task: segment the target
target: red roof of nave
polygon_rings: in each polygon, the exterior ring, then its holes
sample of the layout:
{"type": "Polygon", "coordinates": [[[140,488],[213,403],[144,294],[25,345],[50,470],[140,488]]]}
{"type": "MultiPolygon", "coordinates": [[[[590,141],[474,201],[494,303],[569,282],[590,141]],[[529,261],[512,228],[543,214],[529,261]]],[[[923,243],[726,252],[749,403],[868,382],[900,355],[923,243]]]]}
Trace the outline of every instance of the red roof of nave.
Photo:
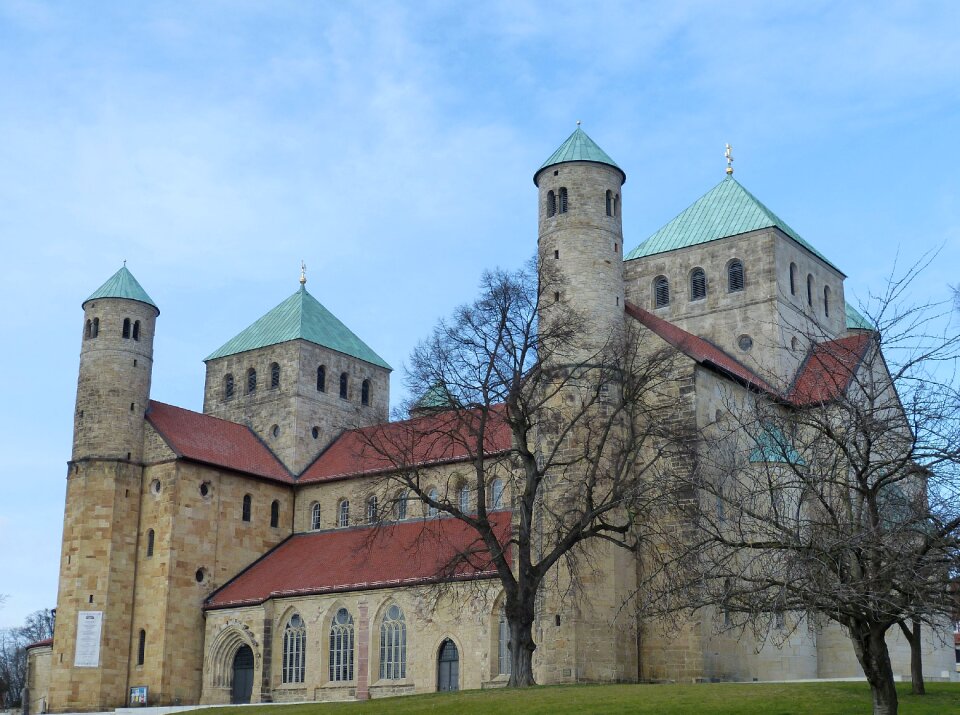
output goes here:
{"type": "MultiPolygon", "coordinates": [[[[464,522],[451,518],[434,518],[427,520],[419,519],[391,524],[295,534],[259,559],[207,599],[205,608],[212,609],[258,604],[270,598],[323,593],[366,590],[446,581],[495,577],[496,572],[486,548],[475,531],[464,522]]],[[[490,514],[500,543],[508,541],[511,525],[511,512],[505,511],[490,514]]]]}
{"type": "Polygon", "coordinates": [[[175,453],[180,457],[286,483],[294,483],[294,478],[277,458],[247,426],[151,400],[146,415],[147,420],[157,431],[175,453]]]}
{"type": "MultiPolygon", "coordinates": [[[[476,447],[483,413],[479,410],[446,410],[411,419],[347,431],[326,449],[300,476],[299,483],[319,482],[394,470],[405,467],[453,462],[473,458],[476,447]]],[[[508,450],[511,445],[511,432],[503,417],[503,406],[493,406],[486,413],[484,452],[490,455],[508,450]]]]}
{"type": "Polygon", "coordinates": [[[844,392],[849,386],[873,338],[873,334],[869,332],[860,332],[851,336],[816,344],[799,370],[787,400],[796,406],[807,406],[831,401],[844,392]]]}

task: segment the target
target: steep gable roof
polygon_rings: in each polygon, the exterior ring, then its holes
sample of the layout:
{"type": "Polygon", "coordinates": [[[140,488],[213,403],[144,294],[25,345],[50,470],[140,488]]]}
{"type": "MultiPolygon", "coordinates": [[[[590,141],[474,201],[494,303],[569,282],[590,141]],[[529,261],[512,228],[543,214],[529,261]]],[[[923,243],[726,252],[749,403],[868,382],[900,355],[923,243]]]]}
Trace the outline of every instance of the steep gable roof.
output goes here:
{"type": "Polygon", "coordinates": [[[95,299],[106,298],[120,298],[138,301],[154,307],[159,313],[159,309],[125,265],[123,266],[84,301],[84,304],[95,299]]]}
{"type": "Polygon", "coordinates": [[[833,401],[848,389],[869,347],[873,341],[873,333],[863,332],[851,336],[815,344],[797,374],[794,384],[787,397],[788,401],[797,406],[807,406],[833,401]]]}
{"type": "Polygon", "coordinates": [[[299,290],[205,358],[206,361],[298,339],[302,339],[390,370],[390,366],[306,290],[304,285],[299,290]]]}
{"type": "Polygon", "coordinates": [[[874,325],[849,303],[845,301],[845,325],[848,330],[866,330],[873,331],[876,329],[874,325]]]}
{"type": "MultiPolygon", "coordinates": [[[[453,462],[471,458],[476,447],[482,416],[480,410],[446,410],[399,422],[386,423],[347,431],[329,446],[300,476],[299,483],[328,481],[410,467],[453,462]]],[[[484,454],[489,456],[509,450],[511,444],[511,431],[503,418],[502,407],[496,406],[486,412],[484,454]]]]}
{"type": "Polygon", "coordinates": [[[618,169],[625,179],[625,173],[579,126],[564,142],[541,166],[537,171],[534,180],[536,184],[536,176],[545,168],[566,162],[581,161],[595,162],[608,165],[618,169]]]}
{"type": "Polygon", "coordinates": [[[294,483],[293,477],[283,465],[249,428],[243,425],[151,400],[146,415],[146,419],[179,457],[285,483],[294,483]]]}
{"type": "MultiPolygon", "coordinates": [[[[414,520],[385,525],[296,534],[283,542],[210,596],[205,605],[206,610],[261,603],[269,598],[321,593],[365,590],[421,584],[450,580],[463,580],[496,577],[496,571],[484,543],[473,529],[459,520],[448,518],[434,518],[427,520],[414,520]]],[[[511,527],[511,512],[491,513],[491,520],[501,545],[508,540],[511,527]]]]}
{"type": "Polygon", "coordinates": [[[640,258],[766,228],[778,228],[803,247],[835,269],[839,269],[733,178],[728,176],[624,257],[625,261],[640,258]]]}

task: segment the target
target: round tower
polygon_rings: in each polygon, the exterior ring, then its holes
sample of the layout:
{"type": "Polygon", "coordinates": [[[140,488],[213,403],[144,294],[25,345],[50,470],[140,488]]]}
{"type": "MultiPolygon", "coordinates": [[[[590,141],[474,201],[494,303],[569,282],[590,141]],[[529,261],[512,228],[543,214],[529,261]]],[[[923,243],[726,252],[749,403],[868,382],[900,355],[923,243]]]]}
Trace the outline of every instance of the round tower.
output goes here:
{"type": "Polygon", "coordinates": [[[626,177],[624,172],[580,127],[578,122],[577,128],[534,174],[534,182],[539,190],[538,252],[541,270],[541,283],[544,294],[541,299],[543,319],[549,320],[551,304],[562,303],[574,311],[584,322],[583,350],[589,353],[601,350],[621,334],[624,318],[623,244],[622,240],[621,189],[626,177]]]}
{"type": "Polygon", "coordinates": [[[142,457],[144,416],[149,398],[152,370],[155,323],[159,310],[125,265],[83,303],[84,315],[74,428],[73,461],[88,458],[101,458],[140,461],[142,457]]]}

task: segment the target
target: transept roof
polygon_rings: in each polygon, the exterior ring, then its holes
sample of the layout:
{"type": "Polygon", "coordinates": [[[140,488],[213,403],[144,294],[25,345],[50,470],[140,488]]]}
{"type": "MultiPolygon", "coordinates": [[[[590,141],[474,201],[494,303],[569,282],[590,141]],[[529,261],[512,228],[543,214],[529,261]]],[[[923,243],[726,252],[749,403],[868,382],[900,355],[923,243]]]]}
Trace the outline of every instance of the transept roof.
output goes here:
{"type": "Polygon", "coordinates": [[[206,361],[298,339],[302,339],[390,370],[390,366],[306,290],[302,284],[300,289],[211,354],[206,357],[206,361]]]}
{"type": "Polygon", "coordinates": [[[138,301],[149,305],[160,310],[128,269],[124,265],[85,300],[84,304],[92,300],[103,298],[120,298],[138,301]]]}

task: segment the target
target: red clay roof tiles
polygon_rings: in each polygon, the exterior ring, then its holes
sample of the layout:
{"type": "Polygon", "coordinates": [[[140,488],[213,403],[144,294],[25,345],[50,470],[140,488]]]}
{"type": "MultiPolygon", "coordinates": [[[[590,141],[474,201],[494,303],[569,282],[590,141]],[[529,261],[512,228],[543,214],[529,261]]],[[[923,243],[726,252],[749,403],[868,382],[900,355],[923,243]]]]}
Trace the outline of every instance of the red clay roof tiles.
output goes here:
{"type": "Polygon", "coordinates": [[[847,337],[816,344],[799,371],[787,399],[796,406],[805,406],[832,401],[848,388],[873,339],[873,334],[868,332],[861,332],[847,337]]]}
{"type": "Polygon", "coordinates": [[[243,425],[151,400],[145,417],[178,456],[192,460],[286,483],[294,483],[294,479],[283,465],[249,428],[243,425]]]}
{"type": "MultiPolygon", "coordinates": [[[[204,608],[213,609],[261,603],[268,598],[334,592],[365,590],[453,580],[495,577],[496,572],[486,548],[476,532],[463,522],[450,518],[433,518],[386,525],[296,534],[265,555],[208,598],[204,608]]],[[[504,511],[490,514],[501,545],[509,539],[512,513],[504,511]]]]}

